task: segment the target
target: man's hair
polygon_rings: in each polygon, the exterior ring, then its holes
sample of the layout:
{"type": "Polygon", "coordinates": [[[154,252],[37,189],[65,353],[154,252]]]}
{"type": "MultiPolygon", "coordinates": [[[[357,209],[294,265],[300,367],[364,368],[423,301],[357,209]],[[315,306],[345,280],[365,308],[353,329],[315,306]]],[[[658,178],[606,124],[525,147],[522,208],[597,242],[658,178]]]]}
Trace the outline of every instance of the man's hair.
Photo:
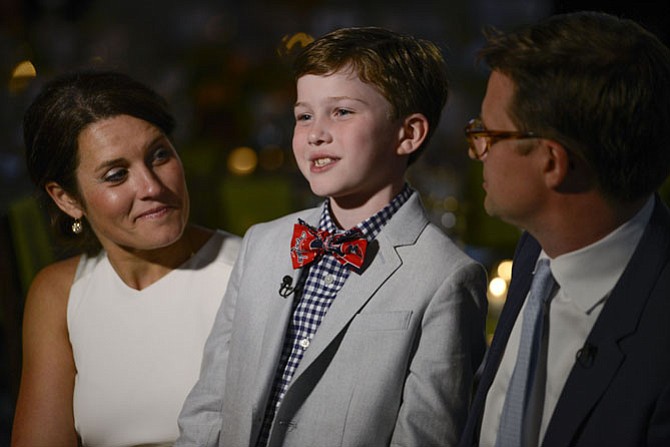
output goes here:
{"type": "Polygon", "coordinates": [[[446,65],[439,48],[432,42],[377,27],[354,27],[335,30],[310,43],[297,56],[294,62],[294,75],[296,80],[305,75],[328,75],[349,67],[364,82],[373,86],[388,100],[392,107],[393,119],[406,117],[413,113],[420,113],[427,117],[429,125],[429,132],[422,146],[410,156],[409,163],[413,162],[426,147],[439,122],[442,111],[446,103],[448,94],[448,82],[446,65]]]}
{"type": "Polygon", "coordinates": [[[626,201],[646,196],[658,188],[670,172],[670,50],[656,37],[633,21],[595,12],[579,12],[553,16],[536,24],[522,27],[506,34],[490,28],[484,32],[487,42],[479,54],[490,68],[507,76],[514,82],[515,90],[508,112],[520,130],[534,132],[543,137],[557,141],[589,164],[596,174],[599,189],[608,198],[626,201]]]}

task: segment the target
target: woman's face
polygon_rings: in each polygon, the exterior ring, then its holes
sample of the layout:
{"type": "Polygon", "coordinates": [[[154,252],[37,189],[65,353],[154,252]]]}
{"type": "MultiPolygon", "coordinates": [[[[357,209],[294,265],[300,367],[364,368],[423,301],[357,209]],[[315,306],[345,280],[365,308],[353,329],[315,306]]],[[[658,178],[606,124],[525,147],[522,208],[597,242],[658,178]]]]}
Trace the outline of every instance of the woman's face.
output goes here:
{"type": "Polygon", "coordinates": [[[109,251],[119,247],[129,251],[150,250],[168,246],[179,239],[187,223],[189,214],[189,201],[183,168],[181,161],[169,140],[157,127],[143,120],[127,115],[120,115],[90,124],[80,134],[78,140],[78,164],[76,175],[80,199],[78,206],[104,248],[109,251]]]}

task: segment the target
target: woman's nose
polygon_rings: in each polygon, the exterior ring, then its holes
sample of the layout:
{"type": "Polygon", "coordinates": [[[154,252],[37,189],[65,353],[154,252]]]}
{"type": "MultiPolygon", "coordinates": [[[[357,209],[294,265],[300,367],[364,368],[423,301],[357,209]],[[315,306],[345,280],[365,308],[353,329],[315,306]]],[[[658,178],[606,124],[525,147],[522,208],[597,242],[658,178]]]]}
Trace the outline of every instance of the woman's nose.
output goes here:
{"type": "Polygon", "coordinates": [[[157,175],[153,170],[147,168],[142,170],[138,183],[138,189],[141,196],[152,197],[158,194],[162,189],[162,183],[157,175]]]}

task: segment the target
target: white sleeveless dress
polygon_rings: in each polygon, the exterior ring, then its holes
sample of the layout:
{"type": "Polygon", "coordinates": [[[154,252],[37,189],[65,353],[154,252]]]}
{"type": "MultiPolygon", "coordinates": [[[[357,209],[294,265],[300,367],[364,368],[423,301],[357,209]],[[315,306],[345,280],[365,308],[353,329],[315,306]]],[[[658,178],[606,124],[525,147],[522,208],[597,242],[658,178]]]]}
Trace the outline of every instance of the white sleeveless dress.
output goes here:
{"type": "Polygon", "coordinates": [[[77,370],[74,393],[74,409],[75,427],[85,446],[114,447],[146,445],[171,445],[178,436],[177,418],[185,398],[198,378],[204,344],[209,333],[222,298],[239,248],[240,238],[218,230],[198,252],[181,266],[142,291],[130,288],[118,277],[104,252],[93,258],[82,255],[69,298],[67,312],[68,329],[77,370]]]}

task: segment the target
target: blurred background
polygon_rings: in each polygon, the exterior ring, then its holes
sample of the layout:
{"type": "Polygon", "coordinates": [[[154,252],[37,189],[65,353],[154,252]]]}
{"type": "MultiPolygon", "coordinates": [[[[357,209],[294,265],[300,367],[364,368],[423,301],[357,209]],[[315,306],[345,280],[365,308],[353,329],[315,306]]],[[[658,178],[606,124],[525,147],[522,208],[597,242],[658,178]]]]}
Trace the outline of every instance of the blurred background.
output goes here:
{"type": "Polygon", "coordinates": [[[489,270],[490,333],[504,299],[512,257],[519,230],[485,215],[482,208],[481,166],[467,158],[463,128],[468,119],[478,115],[487,77],[485,69],[475,64],[475,53],[482,43],[481,30],[486,24],[505,29],[555,13],[584,9],[601,10],[637,20],[668,43],[670,17],[664,12],[667,1],[629,2],[628,6],[588,0],[460,0],[425,1],[279,0],[269,1],[189,0],[0,0],[0,446],[7,446],[20,372],[20,336],[23,298],[34,273],[44,265],[65,255],[54,244],[42,210],[35,204],[34,190],[25,171],[21,124],[23,113],[44,82],[57,74],[77,68],[110,68],[124,71],[151,86],[168,100],[179,124],[173,138],[185,166],[191,195],[192,221],[243,235],[250,225],[319,203],[321,199],[313,196],[294,163],[290,146],[293,122],[294,85],[290,73],[290,51],[316,37],[341,26],[376,25],[434,40],[443,49],[450,71],[451,91],[441,122],[426,153],[409,169],[408,180],[421,194],[432,220],[489,270]]]}

